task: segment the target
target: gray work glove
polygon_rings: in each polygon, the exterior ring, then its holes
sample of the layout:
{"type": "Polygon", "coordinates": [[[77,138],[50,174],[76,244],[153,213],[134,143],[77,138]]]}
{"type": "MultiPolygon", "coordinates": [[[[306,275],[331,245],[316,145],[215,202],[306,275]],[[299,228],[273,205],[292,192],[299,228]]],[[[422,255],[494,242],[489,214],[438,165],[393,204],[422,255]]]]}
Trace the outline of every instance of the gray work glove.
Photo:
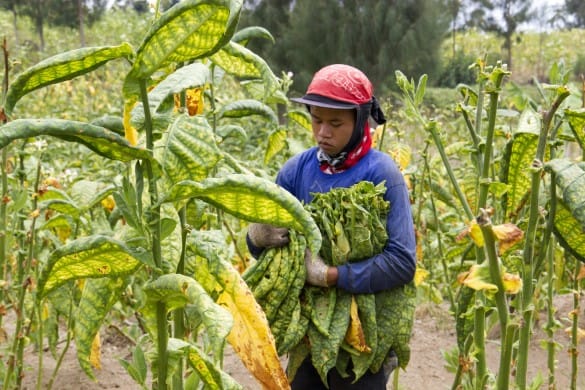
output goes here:
{"type": "Polygon", "coordinates": [[[388,355],[385,359],[382,366],[384,375],[385,378],[387,383],[388,383],[391,374],[399,365],[398,359],[396,353],[392,350],[391,349],[388,355]]]}
{"type": "Polygon", "coordinates": [[[306,249],[305,256],[306,278],[307,283],[314,286],[328,287],[327,280],[327,273],[328,267],[321,258],[317,255],[313,255],[309,249],[306,249]]]}
{"type": "Polygon", "coordinates": [[[252,243],[257,247],[264,248],[281,247],[287,245],[289,242],[289,238],[288,229],[267,224],[255,223],[249,224],[248,232],[248,236],[252,243]]]}

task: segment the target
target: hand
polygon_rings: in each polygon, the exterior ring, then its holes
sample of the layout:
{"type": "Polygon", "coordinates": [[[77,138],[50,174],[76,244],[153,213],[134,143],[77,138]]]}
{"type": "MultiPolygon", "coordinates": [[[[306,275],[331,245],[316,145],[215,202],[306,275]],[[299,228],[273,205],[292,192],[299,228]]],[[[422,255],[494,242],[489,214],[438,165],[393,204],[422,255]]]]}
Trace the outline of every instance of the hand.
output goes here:
{"type": "Polygon", "coordinates": [[[316,286],[324,287],[328,287],[327,276],[328,278],[328,266],[324,262],[318,255],[314,256],[308,248],[305,253],[306,278],[307,283],[316,286]]]}
{"type": "Polygon", "coordinates": [[[248,232],[248,236],[252,243],[257,247],[264,248],[281,247],[287,245],[289,241],[288,229],[267,224],[255,223],[249,224],[248,232]]]}

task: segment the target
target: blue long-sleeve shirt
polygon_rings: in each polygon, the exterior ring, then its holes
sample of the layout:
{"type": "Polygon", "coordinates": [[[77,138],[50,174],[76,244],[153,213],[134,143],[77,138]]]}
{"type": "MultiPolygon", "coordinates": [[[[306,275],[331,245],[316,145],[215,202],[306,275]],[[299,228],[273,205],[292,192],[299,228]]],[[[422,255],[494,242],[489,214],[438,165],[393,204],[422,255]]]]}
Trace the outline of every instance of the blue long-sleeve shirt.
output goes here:
{"type": "Polygon", "coordinates": [[[416,267],[415,248],[415,237],[408,191],[403,176],[390,156],[373,148],[351,168],[341,173],[327,174],[320,170],[316,154],[318,149],[314,147],[293,157],[287,161],[277,175],[276,182],[302,202],[309,203],[312,199],[311,193],[326,192],[335,187],[349,187],[361,181],[369,181],[378,184],[385,180],[386,190],[384,198],[391,203],[386,223],[389,239],[382,252],[368,259],[338,266],[338,276],[337,287],[353,293],[371,293],[404,285],[413,279],[416,267]]]}

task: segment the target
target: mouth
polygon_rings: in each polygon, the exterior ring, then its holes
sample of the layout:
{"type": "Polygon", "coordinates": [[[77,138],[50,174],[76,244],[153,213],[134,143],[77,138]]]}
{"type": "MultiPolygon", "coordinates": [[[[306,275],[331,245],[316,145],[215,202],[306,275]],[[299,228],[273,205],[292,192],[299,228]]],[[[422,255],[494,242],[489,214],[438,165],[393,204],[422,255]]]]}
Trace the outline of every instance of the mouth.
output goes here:
{"type": "Polygon", "coordinates": [[[324,150],[326,151],[329,150],[330,150],[335,147],[334,146],[326,142],[320,141],[322,142],[318,142],[319,147],[324,150]]]}

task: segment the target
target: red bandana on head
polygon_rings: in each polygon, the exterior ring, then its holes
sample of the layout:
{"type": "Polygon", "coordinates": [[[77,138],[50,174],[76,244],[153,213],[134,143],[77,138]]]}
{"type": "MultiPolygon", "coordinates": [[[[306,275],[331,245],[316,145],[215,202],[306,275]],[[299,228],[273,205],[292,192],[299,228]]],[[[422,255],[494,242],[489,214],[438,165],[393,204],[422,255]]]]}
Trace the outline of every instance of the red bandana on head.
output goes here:
{"type": "Polygon", "coordinates": [[[304,96],[300,98],[294,98],[290,100],[310,106],[318,106],[337,109],[356,109],[356,121],[353,133],[348,143],[340,153],[334,156],[329,156],[323,151],[319,149],[317,155],[321,170],[327,173],[337,173],[345,171],[357,163],[371,149],[371,137],[367,118],[371,116],[380,124],[386,121],[373,94],[373,88],[372,84],[365,74],[357,68],[343,64],[333,64],[323,68],[315,74],[304,96]]]}
{"type": "Polygon", "coordinates": [[[315,74],[308,88],[306,93],[324,96],[334,100],[360,105],[369,102],[373,95],[373,87],[370,81],[365,74],[358,69],[348,65],[340,64],[335,64],[324,67],[315,74]]]}

